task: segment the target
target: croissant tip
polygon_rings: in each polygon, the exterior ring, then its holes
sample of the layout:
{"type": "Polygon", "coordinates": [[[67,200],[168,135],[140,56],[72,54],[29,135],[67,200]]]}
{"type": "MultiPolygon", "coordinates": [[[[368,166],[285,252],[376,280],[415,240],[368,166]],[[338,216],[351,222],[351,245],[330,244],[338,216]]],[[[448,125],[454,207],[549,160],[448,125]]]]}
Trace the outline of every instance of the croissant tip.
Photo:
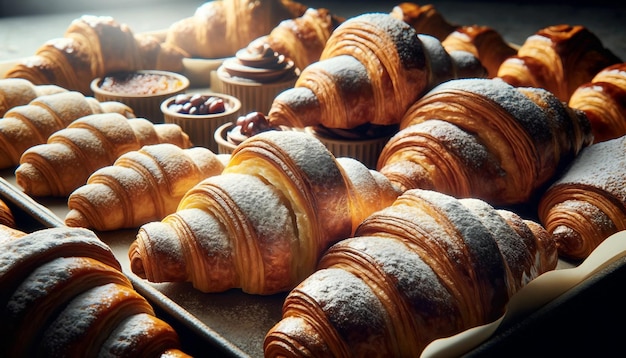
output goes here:
{"type": "Polygon", "coordinates": [[[49,185],[49,181],[41,171],[35,166],[27,162],[19,165],[15,171],[16,183],[27,193],[33,196],[43,196],[47,195],[52,191],[49,185]]]}
{"type": "Polygon", "coordinates": [[[90,228],[91,226],[89,222],[85,216],[79,211],[75,209],[71,209],[66,215],[66,217],[64,221],[66,226],[73,227],[75,227],[90,228]]]}
{"type": "Polygon", "coordinates": [[[130,261],[130,268],[133,273],[143,279],[147,279],[147,277],[141,254],[138,248],[137,242],[136,241],[131,244],[129,248],[128,256],[130,261]]]}

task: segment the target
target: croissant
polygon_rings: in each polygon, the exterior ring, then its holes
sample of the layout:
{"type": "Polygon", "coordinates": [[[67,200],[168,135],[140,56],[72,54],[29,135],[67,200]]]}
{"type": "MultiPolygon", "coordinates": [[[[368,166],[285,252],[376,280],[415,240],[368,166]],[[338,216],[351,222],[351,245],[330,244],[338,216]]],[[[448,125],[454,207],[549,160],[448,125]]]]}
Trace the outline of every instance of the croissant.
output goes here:
{"type": "Polygon", "coordinates": [[[91,95],[90,83],[94,79],[113,72],[149,69],[180,71],[183,67],[182,60],[189,54],[175,47],[170,47],[155,51],[156,44],[141,38],[137,39],[128,25],[119,23],[110,16],[83,15],[72,21],[66,30],[63,37],[50,39],[38,48],[35,54],[24,59],[8,70],[4,77],[11,78],[23,78],[37,84],[56,84],[64,88],[81,92],[86,95],[91,95]],[[156,64],[162,64],[163,67],[151,68],[156,64]],[[158,59],[162,56],[168,60],[158,59]]]}
{"type": "Polygon", "coordinates": [[[262,36],[262,41],[275,51],[291,59],[297,68],[302,69],[319,60],[326,43],[332,33],[345,19],[331,13],[328,9],[322,8],[318,9],[308,8],[302,16],[281,21],[268,35],[262,36]]]}
{"type": "MultiPolygon", "coordinates": [[[[0,220],[0,245],[4,242],[22,237],[23,236],[27,234],[15,228],[14,223],[3,224],[0,220]]],[[[1,211],[0,214],[2,213],[1,211]]]]}
{"type": "Polygon", "coordinates": [[[205,58],[220,58],[232,56],[240,49],[245,47],[253,40],[267,34],[283,20],[298,17],[303,15],[307,7],[297,2],[289,0],[216,0],[207,2],[198,7],[193,15],[175,22],[169,26],[165,40],[165,44],[170,44],[182,49],[192,57],[205,58]]]}
{"type": "Polygon", "coordinates": [[[458,199],[433,191],[413,189],[403,193],[391,206],[374,213],[359,226],[354,237],[342,240],[330,248],[321,258],[318,269],[289,293],[284,303],[282,319],[266,335],[264,345],[265,357],[331,356],[336,357],[371,356],[390,357],[419,357],[426,345],[436,339],[453,335],[470,328],[491,322],[503,314],[509,298],[528,282],[542,273],[556,268],[558,257],[554,241],[541,225],[524,219],[509,211],[499,210],[478,199],[458,199]]]}
{"type": "Polygon", "coordinates": [[[205,178],[220,174],[225,166],[215,153],[204,147],[196,147],[184,149],[169,143],[163,143],[145,146],[137,151],[130,151],[120,156],[113,165],[104,167],[94,172],[83,186],[79,187],[70,194],[68,201],[69,211],[65,218],[65,224],[72,227],[83,227],[103,231],[137,227],[148,222],[162,219],[175,211],[180,200],[187,190],[205,178]]]}
{"type": "Polygon", "coordinates": [[[592,136],[589,122],[584,113],[568,107],[549,92],[539,88],[516,88],[498,79],[460,79],[446,82],[434,88],[411,106],[402,119],[399,132],[388,141],[380,154],[377,169],[402,190],[417,188],[436,190],[456,197],[473,197],[482,199],[493,205],[507,205],[525,203],[536,196],[540,189],[572,160],[582,148],[591,144],[592,136]]]}
{"type": "Polygon", "coordinates": [[[189,281],[197,289],[204,292],[219,292],[238,287],[246,293],[264,295],[287,291],[312,272],[322,252],[333,243],[350,235],[358,223],[372,212],[393,202],[398,193],[383,176],[351,158],[335,158],[320,141],[307,133],[295,131],[267,131],[251,137],[237,147],[222,174],[205,179],[187,192],[175,212],[162,220],[142,225],[129,249],[130,264],[132,272],[153,282],[170,282],[189,281]]]}
{"type": "Polygon", "coordinates": [[[440,42],[432,36],[420,35],[406,23],[387,14],[372,13],[351,17],[337,27],[327,42],[320,59],[303,70],[293,88],[285,90],[274,99],[268,117],[271,124],[300,128],[319,125],[330,128],[351,129],[367,123],[378,125],[396,125],[408,107],[431,86],[454,77],[456,62],[442,47],[440,42]]]}
{"type": "Polygon", "coordinates": [[[626,149],[626,136],[597,143],[585,148],[566,171],[547,189],[540,199],[538,209],[539,220],[554,237],[561,256],[572,259],[584,259],[601,243],[609,236],[626,228],[626,203],[624,185],[626,178],[624,150],[626,149]]]}
{"type": "Polygon", "coordinates": [[[74,121],[67,127],[52,134],[48,139],[47,143],[34,146],[25,151],[20,159],[20,164],[15,171],[16,183],[28,194],[34,196],[69,196],[72,191],[85,184],[90,175],[98,169],[113,164],[118,157],[127,152],[139,149],[145,145],[164,143],[171,143],[186,149],[191,146],[188,136],[177,124],[155,124],[144,118],[127,118],[117,113],[103,113],[84,116],[74,121]]]}
{"type": "Polygon", "coordinates": [[[508,58],[517,54],[517,49],[503,39],[501,34],[491,27],[478,25],[458,26],[454,31],[447,35],[442,41],[442,45],[447,52],[458,51],[466,51],[471,53],[478,58],[482,65],[486,68],[489,78],[496,77],[501,64],[508,58]]]}
{"type": "Polygon", "coordinates": [[[2,200],[0,198],[0,225],[6,226],[12,228],[16,226],[15,222],[15,218],[12,211],[8,205],[2,200]]]}
{"type": "Polygon", "coordinates": [[[18,78],[4,78],[0,80],[0,117],[3,117],[8,110],[14,107],[27,104],[31,101],[40,96],[62,92],[67,90],[57,85],[36,85],[26,79],[18,78]]]}
{"type": "Polygon", "coordinates": [[[21,156],[28,148],[46,142],[49,136],[55,132],[68,126],[72,121],[87,115],[99,113],[118,113],[128,118],[135,117],[132,109],[123,103],[111,101],[107,102],[98,102],[94,97],[86,97],[79,92],[73,91],[67,91],[61,93],[39,96],[27,104],[11,108],[0,120],[0,168],[7,168],[17,166],[21,156]]]}
{"type": "Polygon", "coordinates": [[[626,135],[626,94],[626,63],[622,62],[605,68],[600,71],[592,78],[590,82],[583,84],[577,88],[571,96],[568,103],[569,106],[583,111],[587,116],[591,124],[593,134],[595,143],[617,138],[626,135]]]}
{"type": "Polygon", "coordinates": [[[510,57],[503,62],[498,70],[497,76],[515,86],[522,86],[543,88],[553,93],[562,101],[566,102],[577,87],[590,81],[597,72],[610,65],[622,62],[612,51],[604,46],[599,38],[586,27],[562,24],[547,27],[528,37],[519,49],[516,55],[510,57]]]}
{"type": "Polygon", "coordinates": [[[451,23],[431,4],[420,5],[409,2],[402,2],[393,7],[390,15],[398,19],[406,22],[414,28],[418,33],[430,35],[442,41],[451,33],[457,29],[458,25],[451,23]]]}
{"type": "Polygon", "coordinates": [[[153,309],[145,298],[135,291],[130,281],[121,271],[121,267],[109,247],[90,231],[85,229],[65,228],[41,229],[10,241],[0,242],[0,307],[4,323],[0,327],[0,356],[48,356],[52,357],[73,356],[127,357],[134,356],[167,356],[169,352],[183,356],[177,332],[167,323],[156,317],[153,309]]]}

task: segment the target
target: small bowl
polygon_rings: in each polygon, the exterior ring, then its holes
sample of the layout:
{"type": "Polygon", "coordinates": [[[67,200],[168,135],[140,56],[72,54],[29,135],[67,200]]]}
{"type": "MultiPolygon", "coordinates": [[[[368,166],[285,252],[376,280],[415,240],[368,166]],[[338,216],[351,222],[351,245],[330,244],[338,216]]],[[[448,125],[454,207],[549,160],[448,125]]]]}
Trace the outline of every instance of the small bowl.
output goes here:
{"type": "Polygon", "coordinates": [[[220,93],[212,92],[203,92],[199,94],[209,96],[218,97],[223,99],[226,109],[224,112],[213,114],[207,114],[203,115],[179,113],[170,109],[170,105],[175,101],[177,96],[172,96],[161,103],[160,109],[164,117],[165,123],[172,123],[180,126],[184,132],[188,134],[191,141],[195,146],[203,146],[218,154],[218,145],[214,139],[214,133],[219,126],[225,123],[234,123],[238,116],[239,111],[241,107],[241,102],[236,97],[220,93]]]}
{"type": "Polygon", "coordinates": [[[177,94],[183,93],[190,87],[190,80],[185,76],[174,72],[153,70],[137,70],[139,71],[113,73],[104,77],[94,79],[89,86],[94,93],[94,97],[100,102],[109,101],[115,101],[123,103],[132,108],[136,117],[144,118],[149,120],[154,123],[164,123],[164,117],[160,108],[161,104],[164,100],[177,94]],[[121,80],[129,78],[140,78],[145,79],[148,83],[145,89],[140,93],[136,90],[131,89],[120,91],[112,91],[102,88],[103,83],[107,79],[113,77],[121,80]],[[157,84],[165,85],[166,88],[161,90],[152,88],[157,84]]]}
{"type": "Polygon", "coordinates": [[[214,134],[214,139],[217,146],[217,154],[231,154],[236,149],[237,145],[228,141],[227,134],[230,129],[234,127],[234,122],[228,122],[230,123],[225,123],[218,127],[214,134]]]}

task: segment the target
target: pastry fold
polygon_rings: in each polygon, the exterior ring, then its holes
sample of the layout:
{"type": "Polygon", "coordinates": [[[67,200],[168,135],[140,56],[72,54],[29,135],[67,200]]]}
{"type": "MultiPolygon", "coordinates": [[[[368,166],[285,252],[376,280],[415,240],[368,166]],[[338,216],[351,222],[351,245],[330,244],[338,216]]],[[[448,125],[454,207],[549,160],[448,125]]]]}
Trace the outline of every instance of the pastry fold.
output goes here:
{"type": "Polygon", "coordinates": [[[583,112],[571,109],[546,90],[532,88],[516,88],[498,79],[460,79],[446,82],[434,88],[411,106],[402,119],[399,132],[389,140],[380,155],[377,169],[402,189],[418,188],[436,190],[458,197],[474,197],[483,199],[493,205],[506,205],[524,203],[530,199],[577,155],[582,148],[591,144],[592,136],[589,122],[583,112]]]}
{"type": "Polygon", "coordinates": [[[203,147],[195,147],[184,149],[169,142],[144,146],[138,151],[131,151],[121,155],[113,164],[97,170],[89,177],[86,183],[75,190],[69,195],[68,204],[69,211],[64,219],[67,226],[82,227],[103,231],[137,227],[148,222],[162,219],[175,211],[181,198],[192,187],[203,179],[220,174],[225,166],[217,155],[203,147]]]}
{"type": "Polygon", "coordinates": [[[568,103],[570,107],[578,109],[584,112],[590,121],[594,138],[594,143],[600,142],[621,137],[626,134],[626,63],[622,62],[617,64],[606,67],[596,74],[590,81],[579,86],[570,97],[568,103]]]}
{"type": "Polygon", "coordinates": [[[118,113],[127,118],[135,117],[132,109],[123,103],[113,101],[101,102],[92,97],[87,97],[76,91],[61,91],[63,92],[39,96],[28,103],[13,107],[7,111],[0,120],[0,168],[7,168],[19,165],[20,156],[28,149],[36,145],[45,143],[53,133],[66,127],[75,120],[87,115],[105,113],[118,113]]]}
{"type": "Polygon", "coordinates": [[[622,62],[611,50],[605,47],[600,39],[586,27],[578,25],[559,24],[543,28],[527,38],[518,50],[516,54],[503,61],[496,76],[517,87],[534,87],[543,88],[553,93],[562,101],[567,102],[574,91],[581,85],[588,82],[602,69],[611,65],[622,62]]]}
{"type": "Polygon", "coordinates": [[[350,236],[360,221],[372,212],[391,203],[398,193],[386,178],[353,159],[334,157],[318,139],[304,132],[286,131],[268,131],[256,135],[243,142],[235,151],[221,174],[203,180],[186,193],[175,212],[160,220],[142,225],[129,250],[131,268],[134,273],[153,282],[190,281],[196,289],[206,292],[218,292],[236,288],[252,294],[270,294],[287,291],[313,271],[322,252],[335,242],[350,236]]]}
{"type": "Polygon", "coordinates": [[[4,78],[0,80],[0,117],[3,117],[8,110],[14,107],[27,104],[31,101],[40,96],[67,91],[66,89],[56,85],[36,85],[26,79],[20,78],[4,78]]]}
{"type": "Polygon", "coordinates": [[[331,356],[336,357],[367,356],[419,356],[428,343],[436,339],[453,335],[470,328],[491,322],[503,314],[510,297],[535,277],[556,267],[558,259],[556,246],[551,237],[541,225],[523,219],[511,212],[499,210],[478,199],[458,199],[433,191],[414,189],[401,194],[391,206],[373,213],[357,229],[354,236],[338,242],[322,256],[317,270],[291,291],[284,302],[282,319],[266,335],[264,345],[265,357],[331,356]]]}
{"type": "Polygon", "coordinates": [[[176,331],[166,322],[156,317],[150,303],[135,290],[129,278],[121,271],[121,267],[110,248],[99,239],[93,232],[86,229],[60,227],[41,230],[26,234],[9,241],[0,241],[0,310],[3,320],[0,330],[0,355],[13,357],[22,356],[100,356],[105,357],[164,356],[168,351],[188,358],[180,349],[180,342],[176,331]]]}
{"type": "Polygon", "coordinates": [[[466,51],[478,58],[481,63],[487,70],[487,77],[491,78],[496,77],[501,64],[508,58],[517,54],[517,49],[507,42],[505,40],[498,31],[491,27],[482,25],[466,25],[458,27],[441,40],[443,46],[448,52],[459,51],[466,51]]]}
{"type": "Polygon", "coordinates": [[[328,9],[322,8],[317,9],[309,8],[301,16],[281,21],[268,35],[262,37],[262,43],[265,43],[275,51],[291,59],[297,68],[302,69],[319,60],[326,43],[337,26],[342,23],[345,19],[332,14],[328,9]]]}
{"type": "Polygon", "coordinates": [[[114,72],[147,69],[154,69],[179,72],[183,70],[183,58],[190,56],[185,51],[174,46],[164,44],[159,40],[148,35],[135,35],[128,25],[120,23],[110,16],[82,15],[71,22],[62,37],[50,39],[40,46],[34,55],[24,58],[6,72],[5,77],[26,79],[36,84],[53,84],[88,95],[93,94],[90,85],[92,80],[114,72]]]}
{"type": "MultiPolygon", "coordinates": [[[[324,48],[319,60],[303,69],[293,88],[285,90],[275,98],[268,114],[271,124],[299,128],[310,126],[321,126],[333,129],[352,129],[369,124],[385,126],[397,125],[406,109],[428,89],[440,82],[457,77],[457,73],[467,69],[472,62],[466,57],[461,61],[447,53],[436,38],[418,33],[408,24],[387,14],[375,13],[356,16],[346,20],[333,31],[324,48]]],[[[484,71],[477,58],[473,58],[480,74],[484,71]]]]}
{"type": "Polygon", "coordinates": [[[626,147],[626,137],[622,137],[598,143],[584,149],[571,165],[545,192],[539,202],[538,213],[540,221],[555,238],[560,255],[564,257],[576,260],[584,259],[602,242],[611,235],[626,228],[626,194],[623,183],[626,179],[626,159],[623,154],[626,147]]]}
{"type": "Polygon", "coordinates": [[[303,15],[307,7],[297,2],[289,0],[266,0],[262,1],[246,0],[218,0],[204,3],[197,8],[193,15],[175,22],[168,27],[165,43],[179,48],[188,53],[190,57],[207,58],[221,58],[234,56],[237,50],[244,48],[255,39],[268,34],[283,20],[295,18],[303,15]]]}
{"type": "Polygon", "coordinates": [[[459,26],[448,21],[432,4],[426,4],[420,5],[410,2],[401,2],[392,8],[390,15],[406,22],[414,28],[418,33],[430,35],[442,41],[459,26]]]}
{"type": "Polygon", "coordinates": [[[177,124],[155,124],[143,118],[127,118],[118,113],[103,113],[84,116],[74,121],[65,128],[56,132],[49,137],[46,143],[34,146],[25,151],[20,158],[20,163],[15,172],[17,184],[28,194],[34,196],[67,196],[78,187],[85,184],[90,175],[100,168],[113,164],[118,157],[127,152],[137,150],[146,145],[162,143],[170,143],[183,148],[192,147],[188,137],[177,124]]]}

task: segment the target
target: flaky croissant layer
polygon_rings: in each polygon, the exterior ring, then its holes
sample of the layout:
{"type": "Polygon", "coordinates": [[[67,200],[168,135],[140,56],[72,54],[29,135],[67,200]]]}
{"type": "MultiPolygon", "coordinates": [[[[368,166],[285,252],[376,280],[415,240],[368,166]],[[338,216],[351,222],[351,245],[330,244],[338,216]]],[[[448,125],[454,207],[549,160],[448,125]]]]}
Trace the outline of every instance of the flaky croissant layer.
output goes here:
{"type": "Polygon", "coordinates": [[[539,218],[548,231],[554,235],[561,256],[577,260],[586,258],[601,243],[611,235],[626,228],[626,192],[623,185],[626,180],[626,135],[618,138],[601,142],[585,148],[568,169],[546,191],[540,199],[538,210],[539,218]]]}
{"type": "Polygon", "coordinates": [[[509,211],[498,210],[478,199],[458,199],[432,191],[413,189],[404,193],[389,207],[374,213],[359,226],[354,237],[338,242],[322,256],[318,269],[288,294],[283,307],[283,318],[265,335],[264,350],[266,357],[352,357],[356,356],[399,357],[417,357],[430,342],[494,320],[502,314],[510,297],[531,280],[544,272],[554,269],[558,259],[555,243],[545,229],[538,224],[524,219],[509,211]]]}
{"type": "MultiPolygon", "coordinates": [[[[130,357],[189,356],[180,350],[180,342],[177,333],[169,324],[157,317],[148,301],[136,291],[109,247],[92,232],[85,229],[59,227],[26,233],[9,240],[0,240],[0,313],[2,320],[0,327],[0,357],[27,357],[31,356],[50,357],[130,357]]],[[[0,238],[3,230],[0,225],[0,238]]]]}
{"type": "MultiPolygon", "coordinates": [[[[56,92],[39,96],[24,104],[10,108],[0,120],[0,168],[7,168],[18,165],[22,154],[28,149],[36,145],[45,143],[51,134],[68,126],[75,120],[88,115],[106,113],[117,113],[127,118],[135,117],[132,109],[126,105],[116,101],[100,102],[92,97],[87,97],[80,93],[75,91],[60,90],[56,92]]],[[[18,81],[15,79],[4,79],[8,81],[18,81]]]]}
{"type": "Polygon", "coordinates": [[[304,68],[293,88],[282,92],[276,97],[268,114],[269,119],[273,124],[299,128],[310,126],[322,126],[333,129],[353,129],[361,125],[370,124],[387,126],[397,124],[408,107],[427,90],[438,83],[465,75],[481,77],[485,70],[473,55],[464,52],[472,61],[466,56],[453,56],[445,51],[439,40],[432,36],[418,33],[415,29],[402,20],[388,14],[374,13],[360,15],[347,19],[334,30],[326,43],[319,60],[304,68]],[[467,73],[468,68],[474,70],[467,73]]]}
{"type": "Polygon", "coordinates": [[[205,178],[220,174],[225,166],[217,155],[207,148],[202,147],[182,148],[169,142],[144,146],[140,149],[122,154],[112,165],[101,168],[89,177],[86,184],[73,191],[68,198],[68,212],[65,219],[66,226],[92,228],[100,231],[124,228],[135,228],[150,221],[159,220],[174,212],[186,191],[205,178]]]}
{"type": "Polygon", "coordinates": [[[435,190],[459,197],[477,197],[496,205],[507,205],[526,202],[573,159],[582,148],[591,144],[593,138],[589,121],[583,112],[570,108],[549,92],[538,88],[516,88],[498,79],[459,79],[446,82],[432,89],[409,108],[402,119],[399,132],[389,140],[380,155],[377,168],[395,184],[404,189],[418,188],[435,190]]]}
{"type": "Polygon", "coordinates": [[[100,113],[83,116],[66,127],[50,135],[46,143],[34,146],[25,151],[20,158],[20,164],[15,172],[17,184],[28,194],[35,196],[68,196],[77,188],[85,184],[90,175],[103,167],[112,165],[119,156],[130,151],[138,150],[145,145],[164,143],[170,143],[186,149],[191,146],[188,135],[176,124],[169,123],[155,124],[144,118],[127,118],[118,113],[100,113]]]}
{"type": "Polygon", "coordinates": [[[304,132],[286,131],[267,131],[254,136],[239,145],[221,174],[203,180],[188,191],[182,199],[176,211],[162,220],[142,225],[129,251],[132,272],[153,282],[167,282],[190,281],[196,289],[206,292],[218,292],[237,287],[251,294],[271,294],[289,290],[313,271],[322,252],[335,242],[351,235],[358,224],[373,211],[389,205],[399,194],[385,177],[351,158],[335,158],[318,139],[304,132]]]}

